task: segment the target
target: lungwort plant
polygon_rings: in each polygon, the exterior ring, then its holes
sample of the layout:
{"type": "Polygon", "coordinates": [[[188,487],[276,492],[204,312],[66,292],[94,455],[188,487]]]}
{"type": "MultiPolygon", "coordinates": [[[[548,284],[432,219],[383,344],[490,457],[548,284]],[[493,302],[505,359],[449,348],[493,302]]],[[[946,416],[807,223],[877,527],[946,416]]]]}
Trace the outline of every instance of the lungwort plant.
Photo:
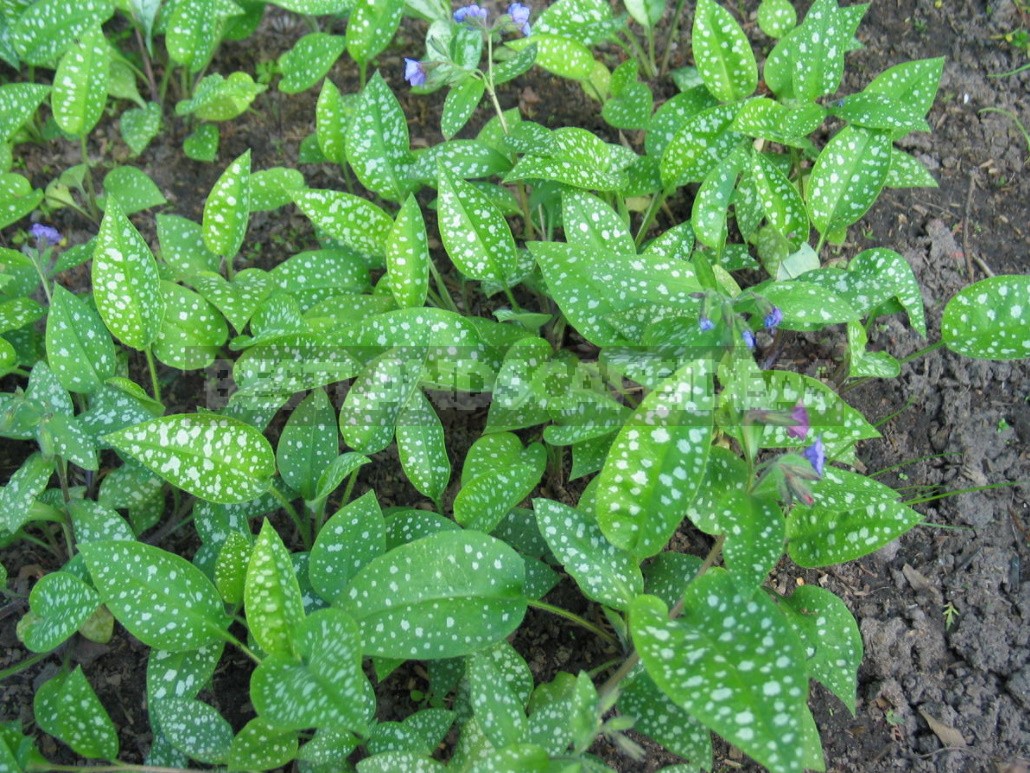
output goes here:
{"type": "MultiPolygon", "coordinates": [[[[13,579],[30,559],[46,567],[26,596],[2,573],[27,658],[3,672],[7,679],[45,659],[55,670],[35,691],[33,726],[0,726],[0,769],[18,771],[66,770],[38,753],[44,732],[107,771],[189,767],[263,771],[292,763],[307,771],[617,771],[591,751],[603,736],[633,757],[644,735],[683,759],[677,770],[711,769],[713,732],[774,772],[824,768],[818,731],[808,704],[810,682],[819,681],[853,713],[862,640],[846,604],[826,589],[804,585],[783,596],[768,583],[773,568],[826,567],[872,553],[922,520],[894,491],[855,470],[857,444],[879,434],[842,396],[841,386],[897,375],[904,364],[874,340],[878,319],[903,312],[917,335],[927,331],[921,292],[907,261],[889,248],[831,252],[885,189],[935,184],[926,169],[894,143],[910,132],[926,131],[943,61],[896,63],[855,93],[839,92],[864,6],[816,0],[800,22],[784,0],[763,0],[757,20],[777,41],[761,60],[733,13],[716,3],[629,2],[618,16],[607,0],[560,0],[533,17],[528,5],[448,7],[437,0],[278,2],[285,10],[308,15],[311,30],[277,61],[283,95],[315,87],[346,50],[364,72],[402,24],[426,32],[425,52],[406,50],[402,76],[419,92],[445,91],[439,144],[414,149],[398,95],[377,70],[352,94],[324,79],[303,158],[340,172],[348,190],[311,188],[293,167],[260,168],[260,148],[225,161],[198,223],[167,210],[135,222],[129,216],[167,203],[143,171],[105,157],[102,196],[84,167],[64,171],[44,193],[11,169],[15,142],[72,141],[83,149],[109,98],[132,100],[134,82],[156,83],[153,100],[121,112],[121,133],[133,154],[170,125],[192,132],[187,154],[213,158],[216,122],[237,118],[260,92],[249,75],[206,73],[221,39],[255,30],[265,4],[224,0],[107,3],[40,0],[4,4],[0,53],[21,75],[1,87],[2,223],[7,230],[0,303],[0,432],[23,461],[0,491],[0,542],[13,579]],[[98,697],[95,665],[73,666],[79,637],[102,643],[131,636],[147,648],[145,704],[152,734],[145,765],[118,760],[122,735],[108,714],[118,696],[98,697]],[[505,84],[535,67],[582,84],[612,132],[544,126],[509,108],[505,84]],[[311,248],[270,264],[248,265],[251,213],[297,208],[314,226],[311,248]],[[584,669],[540,679],[526,662],[542,613],[572,628],[584,669]],[[826,381],[778,367],[785,346],[803,357],[812,334],[840,338],[846,354],[826,381]],[[659,104],[652,90],[670,57],[657,44],[689,23],[693,66],[672,71],[677,93],[659,104]],[[410,714],[396,722],[376,710],[386,682],[397,669],[415,679],[410,714]],[[97,235],[73,245],[40,219],[76,215],[97,235]],[[386,506],[369,482],[394,479],[405,492],[409,506],[386,506]],[[230,707],[222,693],[234,681],[246,684],[250,700],[230,707]],[[161,100],[174,72],[181,75],[175,116],[161,100]],[[465,128],[481,106],[495,114],[473,135],[465,128]],[[38,212],[26,234],[15,225],[38,212]]],[[[997,276],[965,289],[945,306],[938,344],[968,357],[1012,359],[1030,356],[1028,277],[997,276]]]]}

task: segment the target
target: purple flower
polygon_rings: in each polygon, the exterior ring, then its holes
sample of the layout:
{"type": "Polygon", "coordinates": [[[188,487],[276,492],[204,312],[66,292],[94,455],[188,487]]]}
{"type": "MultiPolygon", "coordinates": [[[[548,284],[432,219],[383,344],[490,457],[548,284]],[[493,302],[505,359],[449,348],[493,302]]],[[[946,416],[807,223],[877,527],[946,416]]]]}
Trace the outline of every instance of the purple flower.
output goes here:
{"type": "Polygon", "coordinates": [[[473,23],[477,21],[485,25],[488,17],[488,11],[477,4],[470,4],[455,11],[453,15],[454,20],[458,22],[466,22],[473,23]]]}
{"type": "Polygon", "coordinates": [[[806,437],[810,427],[809,417],[807,410],[800,402],[791,412],[790,417],[794,423],[787,428],[787,434],[791,437],[802,440],[806,437]]]}
{"type": "Polygon", "coordinates": [[[411,86],[416,87],[424,85],[427,77],[425,66],[423,62],[409,58],[405,58],[405,67],[404,76],[411,86]]]}
{"type": "Polygon", "coordinates": [[[825,449],[821,437],[817,436],[812,444],[804,449],[803,455],[810,463],[818,476],[821,478],[824,472],[825,458],[825,449]]]}
{"type": "Polygon", "coordinates": [[[60,232],[54,227],[40,223],[35,223],[29,227],[29,235],[36,241],[36,247],[40,249],[59,244],[62,239],[60,232]]]}
{"type": "Polygon", "coordinates": [[[529,36],[531,31],[529,20],[531,9],[528,5],[516,2],[509,5],[507,11],[514,25],[519,28],[524,36],[529,36]]]}
{"type": "Polygon", "coordinates": [[[711,330],[715,328],[714,322],[709,318],[705,316],[701,316],[699,319],[699,328],[702,332],[706,332],[711,330]]]}
{"type": "Polygon", "coordinates": [[[743,340],[749,349],[754,349],[756,344],[754,335],[750,329],[743,330],[741,335],[743,340]]]}
{"type": "Polygon", "coordinates": [[[783,313],[778,307],[773,306],[771,310],[764,318],[764,326],[768,331],[773,332],[783,320],[783,313]]]}

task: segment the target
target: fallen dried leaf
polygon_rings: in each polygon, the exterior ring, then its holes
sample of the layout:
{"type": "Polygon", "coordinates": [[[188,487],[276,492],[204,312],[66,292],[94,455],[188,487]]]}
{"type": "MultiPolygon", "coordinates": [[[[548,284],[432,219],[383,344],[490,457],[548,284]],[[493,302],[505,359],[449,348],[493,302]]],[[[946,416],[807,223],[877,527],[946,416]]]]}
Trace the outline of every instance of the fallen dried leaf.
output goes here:
{"type": "Polygon", "coordinates": [[[922,709],[919,709],[919,713],[927,723],[931,730],[938,738],[945,747],[963,747],[967,746],[966,742],[960,731],[939,721],[922,709]]]}

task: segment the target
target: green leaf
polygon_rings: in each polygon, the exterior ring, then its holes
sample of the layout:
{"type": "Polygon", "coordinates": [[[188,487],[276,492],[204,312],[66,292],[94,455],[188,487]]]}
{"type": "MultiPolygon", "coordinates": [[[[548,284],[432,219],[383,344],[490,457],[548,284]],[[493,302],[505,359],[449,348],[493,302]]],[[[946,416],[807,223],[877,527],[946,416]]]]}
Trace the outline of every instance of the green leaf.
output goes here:
{"type": "Polygon", "coordinates": [[[440,501],[451,477],[451,467],[446,447],[444,428],[432,405],[421,389],[416,389],[398,416],[396,428],[396,440],[402,468],[407,478],[418,491],[436,502],[440,501]]]}
{"type": "Polygon", "coordinates": [[[950,300],[945,308],[941,324],[942,341],[951,350],[964,356],[982,359],[1009,360],[1030,357],[1030,338],[1027,334],[1026,320],[1030,309],[1030,277],[1017,275],[991,277],[966,287],[950,300]]]}
{"type": "Polygon", "coordinates": [[[326,248],[324,249],[307,251],[293,255],[275,267],[270,273],[271,279],[277,284],[279,289],[291,295],[305,311],[316,305],[349,293],[366,293],[369,289],[368,265],[358,256],[346,248],[326,248]]]}
{"type": "Polygon", "coordinates": [[[737,151],[721,161],[708,172],[694,200],[691,216],[692,227],[697,240],[710,247],[720,254],[724,249],[728,233],[727,219],[729,207],[741,169],[747,159],[741,152],[737,151]]]}
{"type": "Polygon", "coordinates": [[[118,755],[119,745],[117,732],[112,721],[79,666],[72,672],[55,676],[36,690],[33,705],[34,714],[40,729],[64,742],[78,754],[88,758],[115,760],[118,755]]]}
{"type": "Polygon", "coordinates": [[[846,97],[830,108],[830,114],[853,125],[876,130],[889,130],[895,135],[903,135],[914,131],[929,132],[930,128],[920,112],[915,108],[907,104],[899,102],[891,97],[881,93],[864,91],[846,97]]]}
{"type": "Polygon", "coordinates": [[[515,273],[517,260],[514,240],[506,220],[490,199],[476,187],[462,180],[453,179],[443,172],[439,181],[438,220],[441,238],[449,256],[459,270],[469,279],[488,280],[507,286],[510,277],[515,273]]]}
{"type": "Polygon", "coordinates": [[[133,635],[148,646],[173,651],[191,651],[222,640],[232,619],[226,615],[221,599],[215,587],[201,571],[183,558],[146,544],[134,542],[112,541],[84,543],[79,546],[95,586],[112,614],[133,635]]]}
{"type": "Polygon", "coordinates": [[[129,166],[119,166],[111,170],[104,178],[103,187],[108,200],[116,200],[123,214],[129,215],[149,208],[167,203],[167,201],[151,178],[142,170],[129,166]]]}
{"type": "Polygon", "coordinates": [[[114,6],[111,0],[38,0],[28,5],[9,29],[10,42],[24,62],[36,66],[52,65],[53,60],[59,57],[90,27],[99,27],[114,14],[114,6]]]}
{"type": "Polygon", "coordinates": [[[252,540],[239,531],[232,530],[227,536],[218,551],[213,573],[215,585],[226,604],[239,605],[244,601],[245,586],[247,570],[252,549],[252,540]]]}
{"type": "Polygon", "coordinates": [[[126,345],[139,350],[147,349],[157,337],[164,312],[157,264],[146,242],[130,221],[113,202],[109,202],[97,238],[92,267],[92,285],[97,308],[107,328],[126,345]]]}
{"type": "Polygon", "coordinates": [[[815,586],[804,585],[797,588],[791,596],[782,599],[781,608],[800,639],[806,651],[806,666],[809,677],[820,681],[844,703],[854,717],[856,706],[857,676],[863,653],[862,637],[855,619],[842,600],[829,591],[815,586]]]}
{"type": "Polygon", "coordinates": [[[582,511],[551,500],[539,498],[532,501],[540,531],[554,555],[588,598],[615,609],[624,610],[643,590],[643,579],[637,562],[632,555],[614,546],[606,539],[595,521],[582,511]]]}
{"type": "Polygon", "coordinates": [[[369,62],[381,53],[390,43],[398,29],[405,5],[404,0],[354,0],[347,27],[347,48],[352,58],[364,67],[369,62]]]}
{"type": "Polygon", "coordinates": [[[244,603],[248,626],[251,635],[268,655],[294,656],[293,629],[304,620],[304,611],[301,593],[290,555],[273,526],[265,520],[250,556],[245,587],[244,603]]]}
{"type": "Polygon", "coordinates": [[[376,453],[387,447],[394,437],[397,419],[421,380],[425,363],[425,352],[410,351],[399,347],[391,349],[374,359],[350,387],[340,412],[340,430],[347,445],[364,454],[376,453]]]}
{"type": "Polygon", "coordinates": [[[768,283],[761,288],[761,296],[782,310],[784,317],[780,327],[791,330],[818,330],[830,325],[857,320],[859,314],[845,299],[826,287],[800,280],[768,283]]]}
{"type": "Polygon", "coordinates": [[[597,501],[597,518],[602,531],[611,542],[639,558],[655,555],[664,547],[682,520],[703,478],[712,441],[714,394],[710,360],[696,360],[685,365],[664,381],[643,400],[617,436],[599,478],[597,501]]]}
{"type": "Polygon", "coordinates": [[[162,298],[166,312],[153,348],[155,356],[162,362],[174,368],[185,370],[196,370],[208,367],[219,355],[221,347],[229,336],[224,317],[203,297],[185,287],[166,281],[161,281],[162,298]]]}
{"type": "Polygon", "coordinates": [[[93,26],[82,33],[81,37],[63,55],[54,77],[54,83],[51,93],[51,102],[54,119],[62,131],[74,137],[84,137],[94,128],[101,116],[107,101],[108,74],[110,65],[110,49],[99,26],[93,26]]]}
{"type": "Polygon", "coordinates": [[[361,568],[386,551],[386,526],[374,491],[370,491],[341,508],[322,527],[310,553],[308,573],[312,586],[321,597],[332,604],[339,603],[351,580],[361,568]]]}
{"type": "Polygon", "coordinates": [[[741,106],[730,104],[705,109],[690,118],[678,130],[661,155],[661,179],[666,188],[677,187],[693,182],[701,182],[714,167],[744,141],[745,137],[732,129],[733,121],[741,106]]]}
{"type": "Polygon", "coordinates": [[[923,187],[934,188],[938,187],[938,183],[927,168],[918,159],[892,146],[890,166],[883,187],[894,188],[914,188],[923,187]]]}
{"type": "Polygon", "coordinates": [[[362,466],[371,462],[368,457],[354,452],[346,452],[337,457],[320,475],[316,491],[315,501],[323,500],[327,497],[341,485],[342,481],[362,466]]]}
{"type": "Polygon", "coordinates": [[[278,655],[266,656],[251,677],[250,696],[260,717],[280,731],[297,730],[315,727],[350,730],[365,736],[375,708],[375,698],[372,687],[361,668],[361,639],[357,624],[343,611],[334,608],[318,611],[303,619],[292,633],[299,660],[278,655]]]}
{"type": "Polygon", "coordinates": [[[11,476],[6,486],[0,489],[0,544],[4,544],[7,540],[32,519],[31,509],[36,497],[43,492],[54,470],[53,462],[45,458],[40,453],[32,453],[11,476]]]}
{"type": "Polygon", "coordinates": [[[612,207],[597,197],[583,191],[569,189],[562,192],[562,219],[567,241],[580,246],[608,250],[628,254],[635,254],[636,248],[632,235],[625,221],[616,214],[612,207]]]}
{"type": "Polygon", "coordinates": [[[207,163],[213,162],[217,154],[220,140],[220,131],[217,125],[208,123],[202,123],[197,126],[192,133],[185,138],[183,145],[184,154],[189,158],[195,161],[207,163]]]}
{"type": "Polygon", "coordinates": [[[755,137],[764,138],[784,145],[805,149],[811,147],[811,141],[807,138],[822,125],[826,112],[822,106],[814,103],[805,103],[789,106],[765,97],[756,97],[745,102],[734,120],[733,127],[736,131],[755,137]]]}
{"type": "Polygon", "coordinates": [[[275,472],[275,458],[271,446],[261,433],[253,427],[238,420],[211,414],[182,414],[162,417],[124,429],[105,438],[116,450],[134,458],[172,484],[203,499],[218,503],[228,504],[249,501],[266,491],[275,472]]]}
{"type": "MultiPolygon", "coordinates": [[[[218,122],[227,121],[237,117],[247,110],[256,97],[267,89],[265,85],[255,83],[248,73],[234,72],[227,79],[217,73],[205,76],[195,89],[191,98],[177,103],[174,112],[179,116],[193,115],[199,120],[218,122]]],[[[194,144],[198,150],[206,150],[210,152],[210,157],[200,158],[189,156],[198,160],[212,160],[217,147],[218,132],[217,127],[208,128],[202,125],[195,130],[196,140],[194,144]],[[202,129],[206,136],[199,136],[202,129]]]]}
{"type": "Polygon", "coordinates": [[[505,83],[527,72],[535,62],[537,54],[537,47],[531,43],[513,56],[495,64],[493,75],[495,86],[505,83]]]}
{"type": "Polygon", "coordinates": [[[37,209],[44,197],[44,190],[34,189],[27,179],[18,174],[6,173],[0,175],[0,228],[4,228],[16,222],[37,209]]]}
{"type": "Polygon", "coordinates": [[[863,93],[884,95],[916,112],[920,116],[925,115],[932,107],[945,62],[944,56],[931,59],[924,59],[905,62],[887,69],[876,77],[865,89],[863,93]]]}
{"type": "Polygon", "coordinates": [[[766,218],[770,226],[787,239],[792,251],[797,249],[807,242],[809,231],[809,220],[802,197],[795,186],[766,154],[757,153],[752,156],[751,170],[752,178],[766,218]]]}
{"type": "Polygon", "coordinates": [[[277,463],[283,481],[307,500],[315,500],[319,478],[323,472],[338,456],[337,421],[336,414],[323,389],[313,391],[292,413],[281,433],[277,449],[277,463]]]}
{"type": "Polygon", "coordinates": [[[120,514],[114,510],[89,499],[69,501],[68,508],[74,530],[77,543],[117,540],[130,541],[135,539],[132,529],[120,514]]]}
{"type": "Polygon", "coordinates": [[[238,253],[246,234],[250,212],[249,195],[249,181],[251,166],[251,153],[249,149],[230,164],[215,183],[205,203],[203,217],[203,235],[205,244],[211,252],[230,260],[238,253]]]}
{"type": "Polygon", "coordinates": [[[358,773],[391,773],[402,770],[406,773],[437,773],[446,769],[444,764],[434,759],[418,754],[407,752],[387,752],[365,758],[358,763],[357,767],[358,773]]]}
{"type": "Polygon", "coordinates": [[[392,201],[401,201],[412,189],[404,171],[410,160],[410,142],[406,118],[397,99],[380,74],[376,71],[360,95],[347,130],[346,147],[347,158],[357,177],[366,188],[392,201]]]}
{"type": "Polygon", "coordinates": [[[758,73],[756,60],[746,35],[731,14],[712,0],[699,0],[693,21],[692,44],[699,73],[709,91],[722,102],[732,102],[750,96],[758,86],[758,73]]]}
{"type": "Polygon", "coordinates": [[[227,0],[188,0],[171,6],[166,25],[165,42],[170,58],[178,64],[188,69],[190,73],[198,73],[208,65],[220,41],[225,18],[240,12],[239,6],[227,0]]]}
{"type": "Polygon", "coordinates": [[[346,41],[343,37],[320,32],[314,32],[301,37],[289,51],[283,53],[279,58],[279,67],[283,77],[278,87],[281,92],[290,94],[298,93],[314,86],[320,79],[326,75],[342,54],[346,46],[346,41]]]}
{"type": "Polygon", "coordinates": [[[470,448],[462,474],[462,487],[453,503],[455,520],[465,527],[491,532],[510,511],[530,494],[540,482],[547,461],[545,448],[537,442],[524,448],[516,436],[509,433],[500,433],[481,438],[470,448]]]}
{"type": "Polygon", "coordinates": [[[215,306],[238,332],[242,330],[260,305],[272,292],[274,284],[272,277],[266,272],[260,269],[245,269],[236,274],[230,283],[218,274],[206,272],[190,276],[190,282],[200,294],[215,306]]]}
{"type": "Polygon", "coordinates": [[[502,672],[488,653],[476,652],[468,658],[467,675],[472,709],[483,731],[494,746],[499,748],[518,743],[525,738],[528,728],[528,723],[524,708],[524,702],[506,681],[502,672]]]}
{"type": "Polygon", "coordinates": [[[358,95],[354,94],[343,95],[331,80],[325,79],[316,104],[316,135],[319,146],[326,159],[339,165],[346,164],[346,140],[347,130],[358,95]]]}
{"type": "Polygon", "coordinates": [[[386,260],[390,289],[399,307],[422,307],[425,303],[428,287],[430,257],[426,229],[421,210],[414,196],[409,196],[401,207],[386,241],[386,260]]]}
{"type": "Polygon", "coordinates": [[[602,115],[609,124],[619,129],[646,129],[650,123],[654,100],[652,91],[648,85],[637,80],[639,66],[637,60],[629,59],[621,64],[612,74],[610,86],[612,96],[603,104],[602,115]]]}
{"type": "Polygon", "coordinates": [[[610,4],[602,0],[579,0],[572,2],[566,1],[552,4],[543,10],[533,26],[533,40],[540,33],[562,36],[581,42],[586,46],[596,45],[618,30],[624,23],[621,18],[617,18],[610,4]]]}
{"type": "Polygon", "coordinates": [[[284,167],[273,167],[268,169],[253,173],[250,177],[249,206],[251,212],[275,210],[292,202],[292,190],[305,186],[305,181],[302,173],[295,169],[284,167]]]}
{"type": "Polygon", "coordinates": [[[19,82],[0,84],[0,143],[8,143],[18,131],[36,112],[38,108],[50,93],[50,87],[42,84],[19,82]]]}
{"type": "Polygon", "coordinates": [[[59,457],[84,469],[95,471],[99,469],[96,443],[74,417],[57,414],[45,418],[40,424],[37,435],[38,442],[45,455],[59,457]]]}
{"type": "Polygon", "coordinates": [[[92,303],[77,297],[60,285],[55,285],[47,323],[46,336],[47,359],[56,377],[64,388],[79,393],[92,394],[99,390],[106,379],[114,375],[116,366],[114,345],[104,324],[92,303]]]}
{"type": "MultiPolygon", "coordinates": [[[[157,649],[151,650],[147,662],[146,679],[147,701],[153,706],[172,698],[192,699],[209,684],[216,668],[221,660],[225,643],[218,641],[192,651],[184,652],[173,652],[157,649]]],[[[152,720],[155,725],[161,725],[155,711],[152,720]]]]}
{"type": "Polygon", "coordinates": [[[564,127],[538,138],[529,137],[525,154],[505,177],[506,183],[527,179],[550,180],[578,188],[611,191],[621,190],[626,187],[628,179],[624,170],[639,159],[636,154],[624,147],[607,143],[588,131],[575,127],[564,127]]]}
{"type": "Polygon", "coordinates": [[[420,754],[427,757],[433,753],[445,737],[455,721],[455,712],[449,710],[436,708],[423,708],[410,715],[402,722],[379,722],[373,729],[372,735],[367,744],[371,755],[389,752],[406,752],[420,754]]]}
{"type": "Polygon", "coordinates": [[[585,81],[593,74],[596,62],[589,48],[581,40],[545,33],[538,26],[531,38],[520,38],[507,41],[507,46],[518,52],[525,50],[531,45],[536,47],[536,55],[535,64],[555,75],[572,80],[585,81]]]}
{"type": "Polygon", "coordinates": [[[891,159],[891,140],[885,133],[849,126],[836,134],[821,152],[812,170],[807,189],[808,207],[811,222],[823,235],[845,228],[858,221],[878,197],[886,179],[891,159]]]}
{"type": "Polygon", "coordinates": [[[523,561],[509,546],[485,534],[465,530],[440,532],[400,546],[372,560],[353,579],[341,605],[355,617],[361,627],[365,653],[377,657],[432,659],[459,657],[506,638],[520,623],[526,608],[523,561]]]}
{"type": "Polygon", "coordinates": [[[149,709],[156,715],[163,735],[172,746],[190,758],[209,763],[223,762],[227,757],[233,736],[232,726],[213,706],[193,698],[168,697],[159,701],[149,709]]]}
{"type": "Polygon", "coordinates": [[[667,607],[655,597],[640,596],[629,611],[633,639],[647,672],[662,692],[704,724],[775,773],[804,769],[807,753],[802,739],[808,715],[805,657],[797,636],[762,589],[741,591],[728,574],[715,568],[691,583],[685,591],[683,616],[669,621],[667,607]]]}
{"type": "Polygon", "coordinates": [[[387,242],[393,225],[392,219],[380,208],[366,199],[343,192],[328,190],[308,189],[293,192],[294,202],[316,227],[325,231],[328,236],[372,261],[379,262],[384,256],[387,242]]]}
{"type": "Polygon", "coordinates": [[[22,328],[36,321],[43,316],[43,308],[35,301],[26,297],[17,297],[4,301],[0,301],[0,332],[6,332],[22,328]]]}
{"type": "Polygon", "coordinates": [[[471,117],[481,100],[485,91],[485,85],[483,80],[474,76],[469,76],[461,80],[450,89],[445,100],[441,121],[441,130],[445,139],[450,139],[462,129],[471,117]]]}
{"type": "Polygon", "coordinates": [[[688,760],[694,765],[704,770],[712,770],[713,756],[710,731],[662,692],[645,670],[639,669],[626,680],[618,700],[619,713],[635,718],[633,729],[654,740],[673,753],[688,760]]]}
{"type": "Polygon", "coordinates": [[[298,742],[296,731],[283,731],[259,717],[249,721],[232,740],[228,756],[228,765],[230,770],[267,770],[279,768],[287,764],[297,756],[298,742]]]}
{"type": "Polygon", "coordinates": [[[30,651],[40,653],[50,651],[72,636],[100,605],[100,597],[92,587],[75,575],[64,571],[56,571],[45,575],[34,585],[29,596],[29,612],[17,623],[17,636],[30,651]]]}

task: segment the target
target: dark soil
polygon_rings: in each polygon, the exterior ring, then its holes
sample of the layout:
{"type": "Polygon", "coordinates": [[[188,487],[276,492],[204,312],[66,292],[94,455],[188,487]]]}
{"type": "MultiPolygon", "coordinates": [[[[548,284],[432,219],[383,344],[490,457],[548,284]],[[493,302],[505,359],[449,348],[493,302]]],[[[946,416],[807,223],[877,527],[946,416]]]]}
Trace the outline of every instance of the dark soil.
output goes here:
{"type": "MultiPolygon", "coordinates": [[[[1028,771],[1030,764],[1030,488],[1025,484],[931,501],[918,506],[928,522],[872,556],[826,571],[800,572],[786,562],[771,579],[781,590],[802,582],[824,586],[842,597],[858,619],[866,648],[855,716],[819,687],[811,697],[830,771],[1028,771]]],[[[937,339],[942,306],[963,285],[992,273],[1027,273],[1030,250],[1028,147],[1011,117],[984,108],[1008,111],[1030,126],[1030,72],[995,78],[1025,62],[1027,56],[998,38],[1030,21],[1013,0],[878,1],[870,9],[858,34],[866,49],[850,55],[845,92],[858,91],[882,69],[902,61],[939,56],[948,58],[936,104],[929,117],[934,134],[912,136],[905,146],[934,172],[939,190],[888,191],[839,252],[843,258],[875,245],[896,249],[909,259],[922,285],[932,341],[937,339]]],[[[899,380],[867,382],[846,397],[880,426],[884,438],[864,444],[859,457],[870,472],[910,463],[880,478],[899,488],[928,485],[941,492],[1030,480],[1030,374],[1026,363],[989,363],[967,360],[940,350],[906,365],[899,380]]],[[[228,161],[251,147],[255,169],[296,164],[299,142],[313,130],[315,90],[291,97],[271,88],[246,115],[224,125],[218,161],[210,166],[189,161],[181,155],[182,125],[160,138],[137,160],[169,198],[169,211],[199,220],[206,194],[228,161]]],[[[145,647],[122,633],[105,647],[79,642],[62,654],[84,664],[120,732],[124,760],[142,760],[151,741],[144,706],[145,647]]],[[[532,610],[515,642],[540,680],[602,663],[613,656],[591,636],[532,610]]],[[[617,139],[579,87],[536,71],[506,86],[501,103],[549,126],[575,125],[617,139]]],[[[241,263],[266,267],[315,244],[307,219],[290,208],[254,216],[241,263]]],[[[411,96],[400,78],[402,57],[420,49],[421,26],[407,28],[378,64],[405,105],[415,146],[437,142],[442,95],[411,96]]],[[[307,31],[275,14],[251,40],[224,45],[212,70],[227,73],[273,59],[307,31]]],[[[0,685],[0,718],[30,726],[33,689],[57,671],[54,657],[0,685]]],[[[396,473],[396,456],[387,452],[361,476],[359,490],[375,488],[384,506],[425,504],[396,473]]],[[[247,710],[246,668],[227,657],[216,676],[217,690],[202,696],[234,720],[247,710]]],[[[409,712],[409,691],[426,687],[423,667],[409,664],[380,685],[380,719],[397,719],[409,712]]],[[[18,148],[36,185],[44,185],[52,173],[77,162],[77,148],[54,144],[18,148]]],[[[50,567],[48,555],[26,543],[4,552],[0,558],[22,591],[50,567]]],[[[455,469],[485,420],[485,410],[444,412],[455,469]]],[[[24,608],[16,602],[0,609],[0,670],[26,658],[13,629],[24,608]]],[[[926,344],[895,317],[882,326],[874,344],[902,357],[926,344]]],[[[646,760],[634,762],[606,744],[594,749],[619,771],[654,771],[677,760],[648,743],[646,760]]],[[[93,153],[121,161],[128,157],[113,121],[94,132],[93,153]]],[[[301,168],[312,187],[340,187],[339,169],[311,164],[301,168]]],[[[356,67],[344,56],[330,75],[344,93],[358,90],[356,67]]],[[[734,750],[718,746],[716,770],[758,769],[734,750]]],[[[594,614],[565,583],[549,598],[582,614],[594,614]]],[[[770,45],[753,24],[757,0],[740,0],[736,9],[759,44],[770,45]]],[[[91,230],[69,215],[60,224],[73,245],[92,236],[91,230]]],[[[26,451],[11,444],[0,449],[5,473],[15,469],[26,451]]],[[[708,546],[695,534],[686,532],[677,536],[677,548],[702,553],[708,546]]],[[[71,759],[61,745],[43,735],[42,751],[53,760],[71,759]]],[[[194,387],[179,385],[180,411],[198,405],[194,387]]],[[[800,338],[790,344],[801,359],[816,344],[800,338]]],[[[556,485],[543,494],[572,501],[576,498],[556,485]]],[[[673,55],[673,65],[685,64],[686,38],[673,55]]],[[[136,218],[144,232],[152,231],[153,217],[136,218]]]]}

